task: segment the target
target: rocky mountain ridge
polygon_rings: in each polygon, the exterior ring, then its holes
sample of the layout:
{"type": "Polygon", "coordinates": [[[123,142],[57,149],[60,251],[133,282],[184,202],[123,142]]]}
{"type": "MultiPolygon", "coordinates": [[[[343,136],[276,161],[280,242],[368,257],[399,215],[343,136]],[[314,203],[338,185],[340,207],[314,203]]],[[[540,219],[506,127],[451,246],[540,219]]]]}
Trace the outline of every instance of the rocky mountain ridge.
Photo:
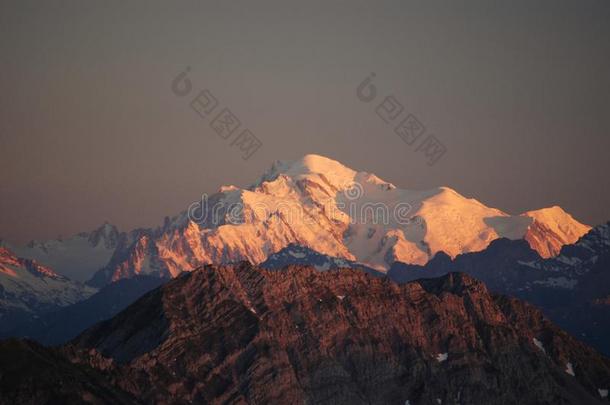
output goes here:
{"type": "Polygon", "coordinates": [[[87,330],[72,343],[72,360],[109,371],[119,388],[146,402],[265,403],[365,403],[402,404],[459,403],[466,404],[563,403],[568,404],[603,403],[610,378],[610,361],[557,328],[532,306],[516,299],[490,294],[484,284],[464,274],[453,273],[437,279],[415,281],[402,285],[353,270],[332,270],[320,272],[310,267],[293,266],[281,271],[266,271],[245,263],[231,266],[210,266],[182,275],[143,297],[114,318],[87,330]]]}

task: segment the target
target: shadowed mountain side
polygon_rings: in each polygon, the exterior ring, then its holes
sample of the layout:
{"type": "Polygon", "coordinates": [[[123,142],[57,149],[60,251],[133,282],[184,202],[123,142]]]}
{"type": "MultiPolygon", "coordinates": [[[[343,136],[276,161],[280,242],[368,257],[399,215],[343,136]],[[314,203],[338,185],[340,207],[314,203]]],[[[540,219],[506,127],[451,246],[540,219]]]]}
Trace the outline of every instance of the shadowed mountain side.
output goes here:
{"type": "Polygon", "coordinates": [[[103,404],[138,404],[136,399],[110,383],[111,379],[103,372],[82,364],[75,364],[69,361],[66,355],[61,350],[44,347],[34,342],[23,340],[12,340],[0,341],[0,405],[31,404],[78,404],[82,403],[103,404]]]}
{"type": "Polygon", "coordinates": [[[97,323],[111,318],[149,291],[165,283],[167,279],[148,276],[137,276],[133,278],[120,280],[106,286],[89,298],[85,300],[37,318],[37,322],[32,322],[21,330],[17,330],[13,335],[26,337],[47,345],[54,345],[66,343],[88,328],[97,323]]]}

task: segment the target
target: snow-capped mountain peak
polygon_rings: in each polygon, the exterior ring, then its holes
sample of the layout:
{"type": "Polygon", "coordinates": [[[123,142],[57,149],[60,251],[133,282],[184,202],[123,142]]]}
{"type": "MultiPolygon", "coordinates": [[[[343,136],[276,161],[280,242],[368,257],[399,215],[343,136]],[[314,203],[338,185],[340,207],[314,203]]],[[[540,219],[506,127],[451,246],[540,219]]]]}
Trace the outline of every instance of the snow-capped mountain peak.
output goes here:
{"type": "Polygon", "coordinates": [[[335,160],[311,153],[295,161],[276,161],[258,181],[244,189],[233,186],[222,187],[217,194],[209,196],[195,218],[189,209],[165,223],[158,231],[148,233],[145,250],[134,238],[131,247],[126,245],[104,270],[102,278],[113,280],[143,271],[175,275],[203,264],[235,262],[243,260],[258,263],[291,244],[297,244],[327,256],[360,263],[381,271],[386,271],[394,261],[423,264],[442,251],[453,257],[461,253],[481,251],[498,238],[527,239],[531,246],[543,255],[556,255],[564,244],[585,233],[590,228],[579,223],[558,208],[534,211],[514,217],[497,208],[489,207],[474,198],[468,198],[448,187],[438,187],[427,190],[402,189],[370,173],[352,169],[335,160]]]}
{"type": "Polygon", "coordinates": [[[95,230],[87,234],[82,234],[87,236],[89,241],[93,246],[97,246],[98,244],[103,243],[105,247],[109,249],[113,249],[116,247],[120,232],[117,227],[107,222],[106,222],[95,230]]]}
{"type": "Polygon", "coordinates": [[[537,210],[526,212],[522,215],[530,217],[538,221],[543,223],[558,235],[563,235],[571,241],[566,240],[566,243],[573,243],[589,231],[592,227],[577,222],[573,217],[559,206],[551,206],[553,207],[544,208],[537,210]]]}
{"type": "Polygon", "coordinates": [[[121,233],[107,222],[94,231],[76,235],[71,238],[32,243],[26,246],[9,247],[21,257],[34,259],[61,274],[80,281],[88,280],[95,273],[95,286],[141,273],[175,276],[204,264],[218,264],[246,260],[255,264],[263,262],[271,255],[292,244],[305,247],[326,256],[359,263],[384,272],[396,261],[414,264],[425,264],[440,251],[452,257],[465,253],[483,250],[497,238],[524,239],[544,257],[556,256],[565,244],[573,243],[591,228],[576,221],[558,206],[529,212],[515,216],[463,195],[448,187],[437,187],[426,190],[416,190],[398,187],[368,172],[350,168],[335,160],[320,155],[310,154],[294,161],[276,161],[264,175],[250,187],[222,186],[216,194],[207,196],[192,210],[193,206],[154,229],[136,230],[129,233],[121,233]]]}
{"type": "Polygon", "coordinates": [[[318,179],[338,190],[343,190],[350,187],[356,182],[360,182],[387,185],[391,188],[395,188],[391,184],[380,179],[376,176],[366,172],[358,171],[352,169],[335,160],[320,155],[312,154],[307,154],[303,158],[293,161],[276,161],[254,186],[254,188],[265,182],[270,182],[276,180],[279,176],[283,175],[296,181],[306,179],[318,179]]]}
{"type": "Polygon", "coordinates": [[[530,244],[542,257],[547,258],[553,257],[558,255],[564,245],[573,244],[581,237],[591,230],[590,226],[582,224],[576,220],[559,206],[555,206],[547,208],[525,212],[522,216],[533,219],[524,237],[530,244]]]}
{"type": "Polygon", "coordinates": [[[51,269],[32,260],[21,258],[6,248],[0,248],[0,315],[14,311],[33,312],[74,303],[86,298],[94,293],[95,289],[70,280],[56,273],[51,269]]]}
{"type": "Polygon", "coordinates": [[[3,245],[20,257],[35,260],[43,265],[51,268],[56,272],[71,279],[79,281],[86,281],[98,270],[104,267],[108,262],[116,249],[120,234],[116,226],[105,223],[93,231],[80,233],[68,238],[60,238],[44,241],[32,241],[22,246],[10,244],[6,242],[3,245]]]}

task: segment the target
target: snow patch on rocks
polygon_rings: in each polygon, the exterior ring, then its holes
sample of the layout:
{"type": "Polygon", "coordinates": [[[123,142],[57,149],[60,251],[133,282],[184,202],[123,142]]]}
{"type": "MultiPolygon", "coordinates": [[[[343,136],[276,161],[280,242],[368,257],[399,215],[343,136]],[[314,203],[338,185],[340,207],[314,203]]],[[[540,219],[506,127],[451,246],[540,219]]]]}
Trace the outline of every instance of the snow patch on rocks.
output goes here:
{"type": "Polygon", "coordinates": [[[571,362],[568,362],[566,365],[566,367],[565,372],[570,375],[573,376],[575,376],[574,369],[573,371],[573,366],[571,362]]]}
{"type": "Polygon", "coordinates": [[[533,342],[542,352],[546,354],[545,348],[544,347],[542,343],[542,342],[535,338],[533,338],[533,342]]]}
{"type": "Polygon", "coordinates": [[[436,359],[439,363],[442,362],[446,361],[448,358],[448,353],[440,353],[436,355],[436,359]]]}

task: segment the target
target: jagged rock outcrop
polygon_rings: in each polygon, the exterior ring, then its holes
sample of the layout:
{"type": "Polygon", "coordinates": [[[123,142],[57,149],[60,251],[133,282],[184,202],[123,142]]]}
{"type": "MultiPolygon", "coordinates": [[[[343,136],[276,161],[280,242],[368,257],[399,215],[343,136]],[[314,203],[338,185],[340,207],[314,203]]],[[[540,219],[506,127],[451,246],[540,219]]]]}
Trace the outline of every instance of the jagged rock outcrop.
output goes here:
{"type": "Polygon", "coordinates": [[[318,271],[305,267],[290,267],[282,271],[263,270],[245,264],[205,268],[182,275],[158,289],[149,293],[111,320],[99,324],[79,336],[70,347],[72,360],[100,368],[111,374],[119,387],[147,403],[303,403],[432,404],[601,403],[610,378],[610,361],[551,324],[532,306],[515,299],[490,294],[484,284],[465,274],[452,273],[438,279],[422,280],[401,285],[357,271],[345,270],[318,271]]]}

